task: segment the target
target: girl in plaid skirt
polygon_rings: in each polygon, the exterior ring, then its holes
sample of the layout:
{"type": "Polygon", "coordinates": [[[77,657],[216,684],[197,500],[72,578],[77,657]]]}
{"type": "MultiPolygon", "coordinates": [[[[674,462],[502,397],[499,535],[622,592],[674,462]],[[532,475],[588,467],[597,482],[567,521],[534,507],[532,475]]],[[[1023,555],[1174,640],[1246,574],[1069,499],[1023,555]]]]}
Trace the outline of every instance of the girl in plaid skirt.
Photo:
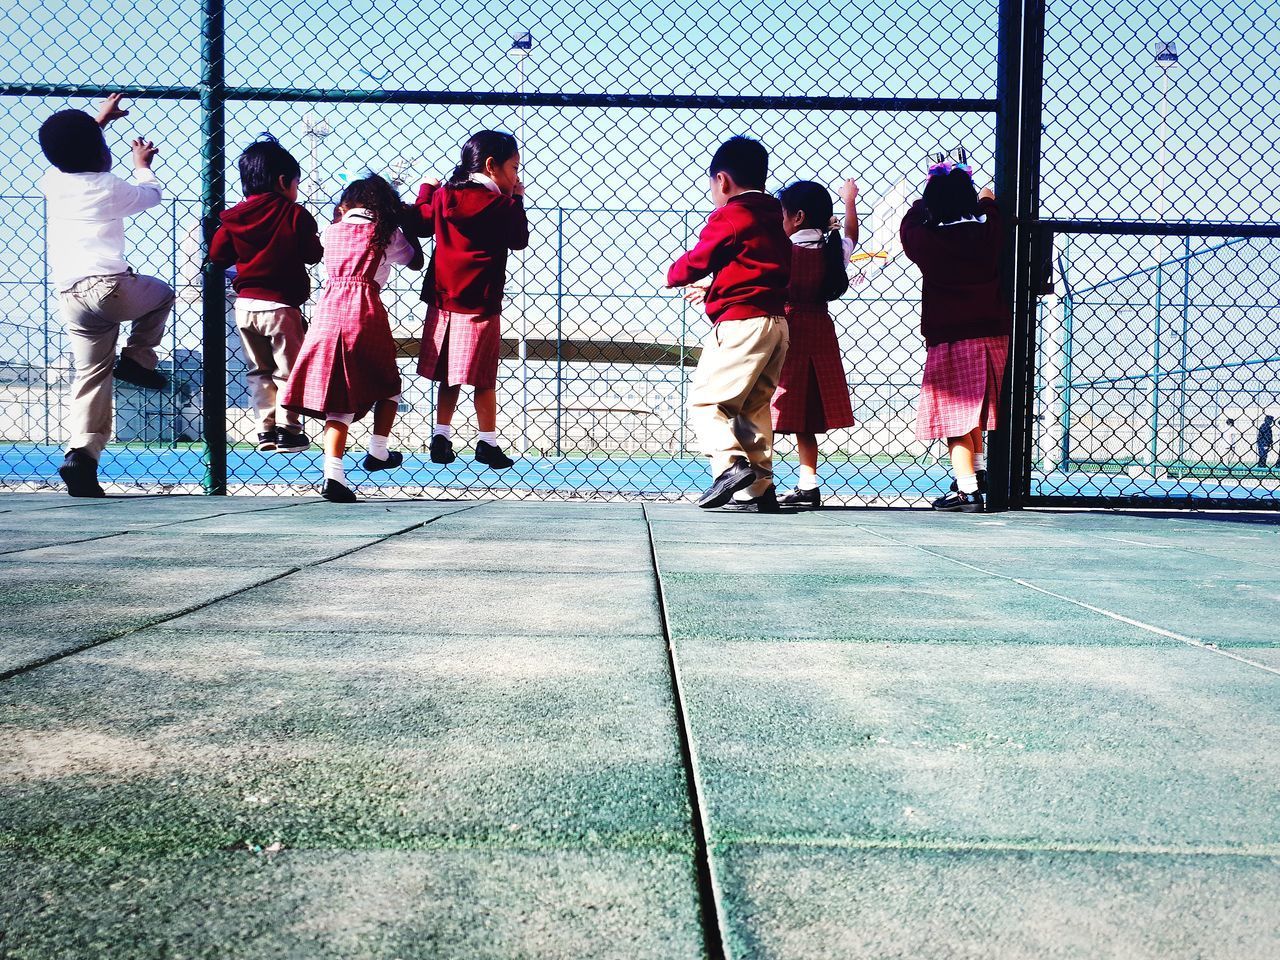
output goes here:
{"type": "Polygon", "coordinates": [[[421,297],[429,308],[419,355],[418,375],[438,381],[437,419],[429,449],[432,462],[446,464],[456,459],[452,443],[452,421],[462,384],[472,385],[479,432],[473,459],[495,471],[509,468],[514,462],[501,450],[496,433],[497,405],[496,385],[501,342],[501,311],[509,250],[526,249],[530,237],[524,205],[524,187],[519,176],[520,156],[515,138],[506,133],[486,130],[474,134],[463,147],[461,160],[445,185],[430,181],[422,186],[416,205],[418,235],[435,237],[435,249],[421,297]]]}
{"type": "Polygon", "coordinates": [[[953,165],[940,155],[930,167],[924,195],[904,216],[900,230],[904,253],[919,266],[923,277],[921,331],[928,345],[917,418],[916,437],[922,440],[947,439],[955,478],[950,491],[933,502],[935,511],[983,512],[986,477],[982,431],[995,429],[1002,380],[1009,349],[1012,316],[999,291],[999,262],[1003,240],[1001,214],[990,188],[977,195],[964,150],[953,165]]]}
{"type": "Polygon", "coordinates": [[[285,408],[325,419],[323,498],[340,503],[356,502],[355,493],[347,486],[343,462],[350,424],[373,410],[373,430],[363,467],[368,473],[399,467],[403,461],[402,453],[388,450],[389,435],[400,399],[401,383],[396,357],[396,346],[380,292],[390,274],[390,264],[421,267],[421,256],[406,239],[398,224],[403,214],[402,203],[390,184],[380,177],[372,176],[349,184],[340,200],[335,221],[321,234],[327,280],[281,402],[285,408]]]}
{"type": "Polygon", "coordinates": [[[799,459],[799,477],[794,490],[778,499],[782,506],[819,508],[821,497],[817,473],[819,434],[854,425],[849,392],[836,331],[826,303],[848,291],[847,267],[857,241],[859,229],[856,207],[858,184],[850,178],[841,188],[840,194],[845,206],[844,234],[834,225],[832,197],[823,185],[810,181],[799,181],[783,189],[778,196],[783,209],[783,228],[792,241],[792,262],[786,309],[790,343],[772,402],[773,427],[776,433],[795,433],[799,459]]]}

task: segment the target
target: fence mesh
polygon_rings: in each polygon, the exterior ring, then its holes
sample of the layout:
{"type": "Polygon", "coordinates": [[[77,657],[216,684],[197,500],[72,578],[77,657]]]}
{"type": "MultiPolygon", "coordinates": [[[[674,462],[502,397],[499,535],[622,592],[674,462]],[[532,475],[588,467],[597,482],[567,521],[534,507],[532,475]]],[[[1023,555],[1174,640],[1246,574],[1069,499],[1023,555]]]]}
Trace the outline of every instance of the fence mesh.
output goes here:
{"type": "MultiPolygon", "coordinates": [[[[465,454],[451,467],[432,466],[425,454],[435,410],[432,385],[414,373],[424,316],[417,275],[399,271],[384,292],[407,386],[394,435],[406,468],[356,480],[364,493],[682,497],[706,485],[706,468],[686,419],[689,384],[706,318],[661,285],[666,266],[691,243],[710,209],[701,172],[714,145],[736,132],[758,136],[772,151],[771,190],[800,177],[836,186],[848,175],[859,179],[862,235],[850,293],[832,307],[858,425],[822,439],[824,494],[836,503],[925,504],[949,481],[945,447],[914,440],[913,423],[924,349],[918,334],[919,275],[897,248],[896,222],[921,185],[924,154],[965,144],[987,183],[994,170],[999,10],[995,0],[944,9],[920,0],[880,0],[860,5],[804,0],[726,10],[713,4],[637,0],[586,7],[561,0],[483,6],[314,1],[290,7],[255,0],[225,4],[225,167],[209,173],[224,181],[227,205],[241,199],[234,158],[264,132],[278,137],[303,164],[302,202],[325,224],[345,181],[371,170],[389,177],[408,199],[423,179],[447,174],[466,135],[480,128],[510,129],[521,140],[533,240],[527,252],[512,258],[503,309],[499,433],[518,464],[502,474],[477,468],[465,454]],[[779,98],[770,103],[707,103],[712,98],[779,98]],[[529,55],[513,57],[513,40],[529,32],[529,55]],[[812,98],[870,98],[858,105],[812,98]]],[[[0,487],[56,485],[71,367],[45,254],[37,127],[55,109],[95,105],[73,88],[128,89],[132,114],[107,131],[119,166],[133,134],[156,138],[168,200],[127,224],[130,264],[173,284],[179,297],[161,353],[172,387],[161,395],[116,387],[116,437],[100,467],[109,490],[204,489],[211,466],[225,452],[228,492],[310,492],[319,477],[319,449],[294,457],[258,453],[228,286],[224,342],[206,342],[202,297],[202,35],[214,4],[164,0],[147,9],[37,0],[12,9],[14,28],[0,39],[0,187],[9,213],[0,224],[0,487]],[[225,394],[225,451],[208,448],[207,399],[225,394]],[[204,383],[208,351],[226,352],[226,383],[204,383]]],[[[1275,386],[1276,366],[1250,363],[1228,378],[1192,367],[1248,361],[1276,329],[1255,282],[1230,271],[1259,270],[1269,247],[1256,241],[1215,254],[1170,238],[1058,236],[1059,296],[1036,302],[1041,348],[1035,380],[1034,494],[1120,496],[1137,482],[1149,495],[1182,494],[1162,473],[1213,458],[1169,426],[1203,422],[1211,408],[1252,418],[1275,386]],[[1118,338],[1103,336],[1105,310],[1086,289],[1163,261],[1171,275],[1183,256],[1205,287],[1151,309],[1151,291],[1135,286],[1125,295],[1142,304],[1118,338]],[[1045,346],[1059,341],[1072,285],[1072,372],[1063,381],[1062,358],[1045,346]],[[1214,322],[1258,323],[1255,335],[1209,342],[1214,322]],[[1155,436],[1160,464],[1126,452],[1144,430],[1155,436]],[[1180,309],[1191,314],[1186,363],[1176,333],[1180,309]],[[1137,378],[1103,390],[1099,377],[1137,378]],[[1240,396],[1210,399],[1217,383],[1240,396]],[[1129,476],[1150,465],[1155,481],[1129,476]]],[[[1261,163],[1273,145],[1279,85],[1259,64],[1275,54],[1276,34],[1263,6],[1147,10],[1132,2],[1107,10],[1054,0],[1046,14],[1042,215],[1057,218],[1274,221],[1276,176],[1261,163]],[[1151,45],[1161,39],[1183,44],[1166,89],[1151,45]]],[[[464,449],[476,434],[466,391],[454,427],[464,449]]],[[[794,446],[781,439],[780,484],[793,480],[794,446]]],[[[1227,495],[1210,483],[1198,495],[1227,495]]]]}

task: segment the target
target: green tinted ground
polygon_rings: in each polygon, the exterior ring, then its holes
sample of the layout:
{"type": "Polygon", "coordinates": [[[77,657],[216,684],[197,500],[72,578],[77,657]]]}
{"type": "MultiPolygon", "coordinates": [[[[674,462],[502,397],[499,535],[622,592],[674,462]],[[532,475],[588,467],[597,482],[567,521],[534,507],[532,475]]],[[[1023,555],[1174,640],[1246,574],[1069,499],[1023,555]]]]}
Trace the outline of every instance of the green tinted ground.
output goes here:
{"type": "Polygon", "coordinates": [[[336,507],[316,501],[163,497],[81,502],[50,496],[5,496],[0,510],[0,861],[11,880],[0,893],[0,955],[10,957],[700,958],[722,936],[733,958],[1037,957],[1262,958],[1280,953],[1280,526],[1258,523],[1044,512],[967,518],[853,510],[767,518],[705,513],[683,506],[398,501],[336,507]],[[666,637],[678,664],[717,895],[703,894],[666,637]]]}

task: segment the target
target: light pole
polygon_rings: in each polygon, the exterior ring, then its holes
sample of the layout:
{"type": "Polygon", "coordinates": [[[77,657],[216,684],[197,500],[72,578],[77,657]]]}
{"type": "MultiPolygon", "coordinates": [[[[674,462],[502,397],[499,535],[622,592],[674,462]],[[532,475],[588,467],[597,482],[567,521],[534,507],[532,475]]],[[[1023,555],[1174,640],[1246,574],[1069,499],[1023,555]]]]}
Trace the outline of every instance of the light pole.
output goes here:
{"type": "Polygon", "coordinates": [[[308,202],[314,205],[315,197],[319,187],[318,170],[318,152],[320,143],[332,133],[332,129],[324,119],[315,120],[312,114],[308,113],[304,116],[303,123],[304,136],[309,140],[309,164],[308,189],[306,195],[308,202]]]}
{"type": "MultiPolygon", "coordinates": [[[[519,354],[521,369],[521,432],[520,449],[522,453],[527,452],[529,445],[528,335],[528,277],[526,269],[526,249],[519,252],[521,303],[519,354]]],[[[526,61],[531,54],[533,46],[531,30],[519,29],[511,34],[511,45],[507,54],[515,60],[518,73],[517,93],[522,97],[525,91],[526,61]]],[[[516,137],[520,150],[524,149],[525,105],[522,99],[518,106],[518,119],[516,137]]]]}
{"type": "MultiPolygon", "coordinates": [[[[1163,268],[1166,246],[1165,240],[1162,236],[1158,242],[1156,270],[1155,317],[1151,395],[1152,413],[1150,441],[1147,459],[1154,474],[1159,463],[1160,455],[1160,381],[1162,374],[1162,350],[1163,268]]],[[[1151,46],[1156,65],[1161,68],[1161,97],[1156,214],[1161,223],[1167,219],[1166,176],[1167,152],[1169,70],[1178,63],[1177,45],[1171,41],[1157,41],[1151,46]]]]}

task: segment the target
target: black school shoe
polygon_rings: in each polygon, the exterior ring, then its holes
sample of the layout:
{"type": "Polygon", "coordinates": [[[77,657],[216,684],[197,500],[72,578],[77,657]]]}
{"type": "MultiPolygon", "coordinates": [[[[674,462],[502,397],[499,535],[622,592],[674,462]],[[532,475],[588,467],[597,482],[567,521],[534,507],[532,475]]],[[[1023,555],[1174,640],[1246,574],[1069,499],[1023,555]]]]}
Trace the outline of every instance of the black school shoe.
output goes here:
{"type": "Polygon", "coordinates": [[[358,502],[354,491],[336,480],[325,479],[319,494],[328,502],[348,504],[358,502]]]}
{"type": "Polygon", "coordinates": [[[97,478],[97,470],[98,462],[83,448],[73,448],[66,453],[63,464],[58,468],[59,475],[66,485],[70,496],[85,498],[104,498],[106,495],[97,478]]]}
{"type": "Polygon", "coordinates": [[[806,509],[818,509],[821,504],[820,488],[804,489],[797,487],[778,499],[781,506],[806,509]]]}
{"type": "MultiPolygon", "coordinates": [[[[976,471],[976,478],[978,485],[978,492],[984,496],[988,493],[987,472],[985,469],[976,471]]],[[[953,479],[949,489],[954,492],[958,492],[958,481],[953,479]]]]}
{"type": "Polygon", "coordinates": [[[295,432],[284,428],[277,428],[275,432],[276,439],[275,450],[282,453],[299,453],[308,450],[311,446],[311,439],[301,430],[295,432]]]}
{"type": "Polygon", "coordinates": [[[274,452],[277,448],[277,434],[275,430],[271,430],[258,433],[256,450],[260,452],[274,452]]]}
{"type": "Polygon", "coordinates": [[[169,381],[168,377],[156,370],[148,370],[129,358],[122,355],[118,359],[113,372],[115,379],[149,390],[161,390],[167,388],[169,381]]]}
{"type": "Polygon", "coordinates": [[[711,486],[702,495],[697,502],[698,508],[709,509],[721,507],[731,500],[733,494],[753,484],[757,478],[754,470],[743,457],[734,459],[730,466],[718,476],[711,486]]]}
{"type": "Polygon", "coordinates": [[[440,434],[432,436],[429,447],[430,459],[433,463],[442,464],[449,464],[458,459],[450,439],[440,434]]]}
{"type": "Polygon", "coordinates": [[[981,513],[985,511],[985,502],[981,491],[969,494],[956,490],[954,490],[933,501],[932,507],[935,511],[946,512],[981,513]]]}
{"type": "Polygon", "coordinates": [[[365,455],[362,465],[364,470],[371,473],[378,471],[393,469],[401,466],[403,462],[403,454],[398,451],[390,451],[386,459],[375,458],[370,454],[365,455]]]}
{"type": "Polygon", "coordinates": [[[485,465],[496,471],[504,470],[514,465],[515,461],[505,455],[499,446],[482,441],[478,441],[475,448],[475,461],[485,465]]]}
{"type": "Polygon", "coordinates": [[[778,514],[782,512],[774,485],[770,485],[762,495],[745,500],[732,500],[721,509],[726,512],[733,512],[767,514],[778,514]]]}

